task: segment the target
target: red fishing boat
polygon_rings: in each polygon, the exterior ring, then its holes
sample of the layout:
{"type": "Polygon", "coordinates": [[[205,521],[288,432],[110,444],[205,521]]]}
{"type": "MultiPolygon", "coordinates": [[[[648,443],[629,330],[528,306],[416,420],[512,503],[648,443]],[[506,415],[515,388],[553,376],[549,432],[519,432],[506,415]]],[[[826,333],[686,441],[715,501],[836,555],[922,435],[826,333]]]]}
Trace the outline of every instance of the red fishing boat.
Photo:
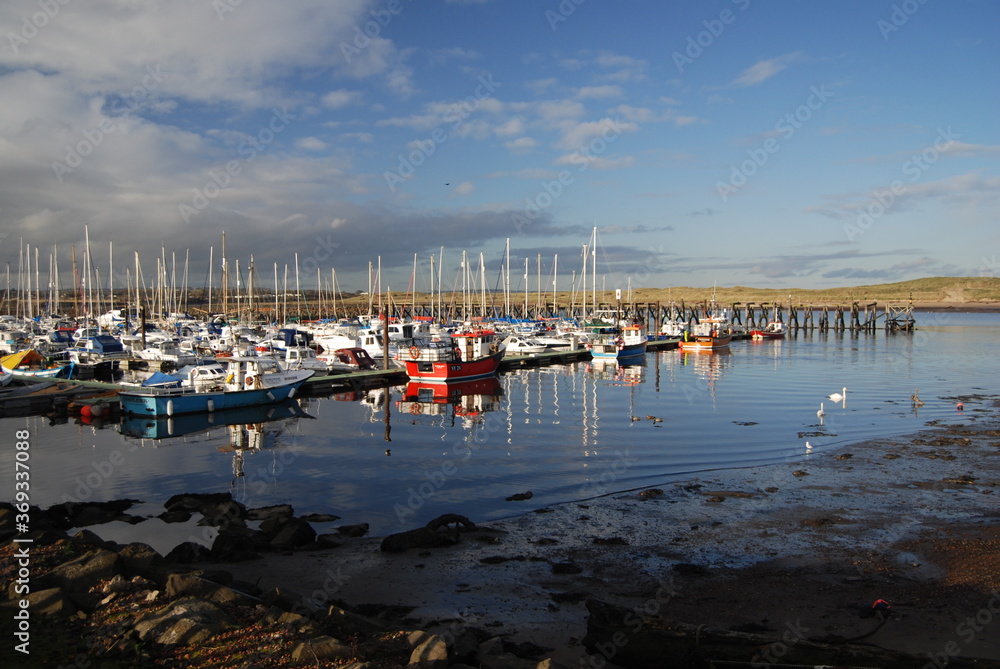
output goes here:
{"type": "Polygon", "coordinates": [[[492,330],[480,329],[469,329],[452,334],[449,338],[430,340],[413,339],[409,348],[400,347],[400,356],[404,361],[407,375],[412,379],[428,382],[439,382],[460,381],[486,377],[496,374],[505,351],[499,335],[492,330]]]}

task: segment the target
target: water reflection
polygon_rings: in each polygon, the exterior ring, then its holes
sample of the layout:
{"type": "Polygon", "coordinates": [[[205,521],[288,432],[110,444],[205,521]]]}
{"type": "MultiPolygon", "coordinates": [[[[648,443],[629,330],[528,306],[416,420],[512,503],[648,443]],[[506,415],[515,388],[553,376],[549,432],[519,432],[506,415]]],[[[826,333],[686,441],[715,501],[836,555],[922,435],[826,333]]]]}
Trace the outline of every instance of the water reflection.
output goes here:
{"type": "Polygon", "coordinates": [[[416,416],[443,417],[447,425],[455,425],[457,421],[467,428],[482,422],[484,414],[498,409],[503,392],[502,386],[496,377],[454,383],[430,383],[414,381],[409,382],[402,391],[402,399],[396,403],[400,412],[416,416]]]}

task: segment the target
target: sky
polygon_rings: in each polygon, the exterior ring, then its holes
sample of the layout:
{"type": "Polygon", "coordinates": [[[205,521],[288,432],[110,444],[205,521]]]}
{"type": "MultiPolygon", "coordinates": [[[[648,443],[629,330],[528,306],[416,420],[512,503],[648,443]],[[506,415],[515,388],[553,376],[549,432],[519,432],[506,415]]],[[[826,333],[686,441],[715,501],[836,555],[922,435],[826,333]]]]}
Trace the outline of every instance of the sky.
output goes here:
{"type": "Polygon", "coordinates": [[[837,2],[601,0],[305,0],[286,2],[227,0],[8,0],[0,7],[0,260],[14,285],[27,256],[45,285],[50,266],[67,276],[74,247],[80,268],[88,238],[93,281],[122,287],[138,260],[147,285],[164,258],[172,282],[197,288],[220,281],[223,234],[229,267],[254,265],[259,285],[294,281],[296,262],[301,287],[336,281],[339,290],[368,290],[372,267],[381,269],[381,289],[459,288],[466,273],[492,288],[568,290],[596,267],[602,287],[733,286],[824,288],[943,276],[997,276],[1000,199],[1000,2],[962,0],[846,0],[837,2]]]}

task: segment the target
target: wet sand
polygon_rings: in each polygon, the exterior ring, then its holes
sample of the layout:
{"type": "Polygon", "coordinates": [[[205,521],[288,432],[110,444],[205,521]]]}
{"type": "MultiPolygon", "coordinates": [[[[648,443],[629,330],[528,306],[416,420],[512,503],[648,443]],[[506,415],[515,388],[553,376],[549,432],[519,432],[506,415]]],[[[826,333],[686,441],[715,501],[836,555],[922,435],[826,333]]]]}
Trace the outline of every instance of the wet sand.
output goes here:
{"type": "Polygon", "coordinates": [[[600,666],[607,659],[588,655],[581,642],[587,627],[586,599],[590,597],[678,622],[809,639],[854,639],[927,657],[930,665],[954,656],[1000,659],[1000,418],[996,399],[966,398],[964,411],[908,437],[868,441],[829,451],[809,453],[797,462],[707,473],[687,481],[555,506],[518,517],[485,523],[454,546],[394,554],[379,551],[380,537],[347,538],[339,548],[271,556],[226,566],[237,578],[368,612],[393,611],[413,628],[443,630],[470,627],[546,650],[539,657],[552,657],[569,666],[600,666]],[[885,623],[872,616],[872,605],[881,598],[892,607],[885,623]]]}

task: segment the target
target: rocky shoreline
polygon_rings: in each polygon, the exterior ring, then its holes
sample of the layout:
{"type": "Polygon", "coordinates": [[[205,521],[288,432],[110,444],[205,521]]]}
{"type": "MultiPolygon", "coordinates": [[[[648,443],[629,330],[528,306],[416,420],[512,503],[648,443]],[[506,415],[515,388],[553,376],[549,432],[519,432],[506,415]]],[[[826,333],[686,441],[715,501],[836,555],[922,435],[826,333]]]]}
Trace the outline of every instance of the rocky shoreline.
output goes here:
{"type": "Polygon", "coordinates": [[[813,660],[820,651],[870,666],[1000,666],[1000,512],[996,498],[1000,477],[1000,421],[993,397],[962,397],[966,410],[906,438],[874,440],[807,456],[794,463],[706,473],[687,481],[546,508],[520,517],[483,524],[453,513],[420,528],[388,537],[370,537],[364,525],[341,526],[334,533],[316,535],[307,516],[295,516],[290,506],[246,510],[227,495],[180,495],[168,500],[163,513],[180,520],[196,515],[220,529],[212,548],[184,543],[162,557],[146,544],[116,545],[85,529],[67,537],[70,528],[142,520],[128,514],[133,500],[32,510],[31,593],[18,593],[12,508],[0,504],[0,570],[7,585],[0,618],[6,639],[13,638],[21,598],[31,603],[31,656],[3,648],[5,666],[164,666],[251,667],[339,666],[372,667],[701,666],[707,657],[756,666],[813,660]]]}

